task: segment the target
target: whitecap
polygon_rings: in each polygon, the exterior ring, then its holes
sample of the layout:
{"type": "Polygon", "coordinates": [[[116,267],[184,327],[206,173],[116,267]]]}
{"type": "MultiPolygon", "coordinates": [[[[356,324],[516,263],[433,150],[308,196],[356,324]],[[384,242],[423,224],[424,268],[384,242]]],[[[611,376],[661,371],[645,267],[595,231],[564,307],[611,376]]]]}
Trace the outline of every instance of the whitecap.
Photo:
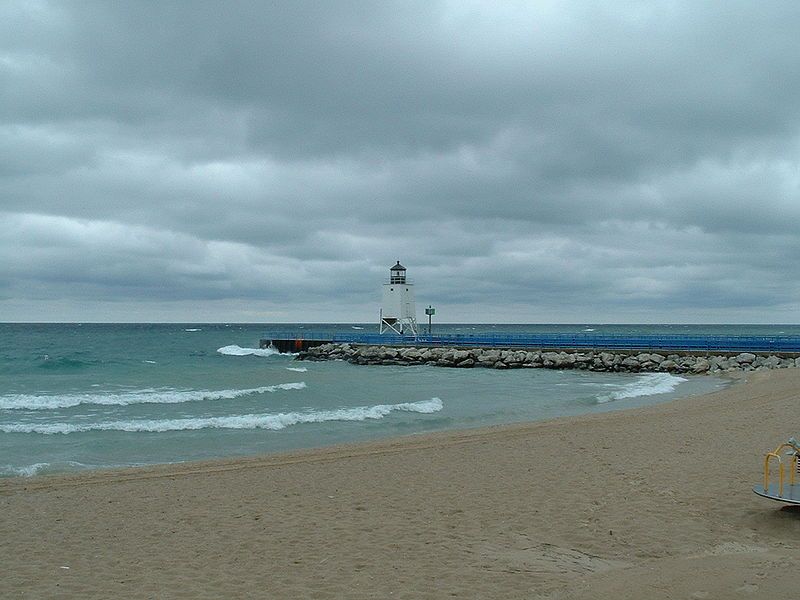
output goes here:
{"type": "Polygon", "coordinates": [[[208,400],[226,400],[254,394],[271,393],[280,390],[297,390],[306,388],[305,382],[292,382],[260,387],[256,388],[212,391],[199,390],[149,389],[118,393],[51,395],[34,395],[20,394],[0,396],[0,409],[11,410],[45,410],[74,407],[80,405],[112,405],[123,406],[135,404],[172,404],[208,400]]]}
{"type": "Polygon", "coordinates": [[[293,425],[308,423],[318,423],[332,421],[360,421],[381,419],[395,411],[413,412],[427,414],[442,410],[443,404],[439,397],[424,401],[386,405],[366,406],[333,410],[264,414],[252,414],[218,417],[211,417],[117,421],[109,421],[93,423],[11,423],[0,425],[0,432],[11,433],[66,434],[93,431],[155,432],[198,430],[211,428],[230,429],[257,429],[280,430],[293,425]]]}
{"type": "Polygon", "coordinates": [[[217,352],[224,355],[233,356],[250,356],[250,355],[266,357],[272,356],[280,353],[274,348],[243,348],[237,345],[229,345],[217,349],[217,352]]]}
{"type": "Polygon", "coordinates": [[[286,371],[287,370],[295,372],[299,372],[304,373],[302,372],[307,372],[308,369],[305,367],[286,367],[286,371]]]}
{"type": "Polygon", "coordinates": [[[598,403],[605,403],[611,401],[672,392],[681,383],[687,381],[687,379],[666,373],[650,373],[639,377],[630,383],[622,385],[621,388],[609,394],[602,395],[597,397],[598,403]]]}
{"type": "Polygon", "coordinates": [[[187,332],[195,332],[202,331],[202,329],[200,328],[185,328],[184,331],[187,332]]]}

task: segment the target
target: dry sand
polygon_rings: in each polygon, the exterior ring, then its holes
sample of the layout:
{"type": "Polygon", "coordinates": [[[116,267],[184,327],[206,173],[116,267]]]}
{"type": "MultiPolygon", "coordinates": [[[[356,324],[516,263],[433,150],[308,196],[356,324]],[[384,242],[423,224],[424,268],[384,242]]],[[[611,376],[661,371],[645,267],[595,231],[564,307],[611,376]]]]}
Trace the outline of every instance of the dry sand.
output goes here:
{"type": "Polygon", "coordinates": [[[800,396],[800,368],[754,374],[749,381],[714,394],[641,409],[507,427],[413,437],[400,440],[249,459],[74,476],[0,480],[0,598],[596,598],[601,599],[722,598],[776,598],[797,595],[800,560],[800,512],[753,495],[750,487],[761,480],[762,454],[800,430],[796,414],[800,396]]]}

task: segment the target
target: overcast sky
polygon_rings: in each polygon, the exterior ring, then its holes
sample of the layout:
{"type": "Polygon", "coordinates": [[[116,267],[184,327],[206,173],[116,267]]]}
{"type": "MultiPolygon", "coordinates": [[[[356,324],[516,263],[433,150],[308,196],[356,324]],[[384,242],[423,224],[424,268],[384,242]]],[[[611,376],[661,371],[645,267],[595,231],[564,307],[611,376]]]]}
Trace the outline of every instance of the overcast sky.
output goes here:
{"type": "Polygon", "coordinates": [[[398,258],[416,285],[418,311],[432,303],[441,322],[674,322],[799,323],[800,313],[800,2],[792,1],[537,2],[376,2],[0,1],[0,321],[377,321],[381,285],[398,258]]]}

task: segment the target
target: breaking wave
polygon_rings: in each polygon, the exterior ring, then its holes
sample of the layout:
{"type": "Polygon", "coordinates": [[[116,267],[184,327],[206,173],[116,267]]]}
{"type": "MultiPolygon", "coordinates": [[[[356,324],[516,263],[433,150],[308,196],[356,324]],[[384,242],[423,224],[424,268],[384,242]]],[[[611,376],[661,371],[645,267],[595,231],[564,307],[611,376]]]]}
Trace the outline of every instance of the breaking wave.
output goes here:
{"type": "Polygon", "coordinates": [[[217,349],[217,352],[224,355],[233,356],[248,356],[253,355],[266,357],[280,354],[275,348],[243,348],[237,345],[229,345],[217,349]]]}
{"type": "Polygon", "coordinates": [[[124,406],[134,404],[172,404],[208,400],[226,400],[254,394],[269,393],[281,390],[298,390],[306,387],[305,382],[294,382],[248,389],[211,391],[203,390],[154,390],[146,389],[133,392],[97,394],[45,395],[31,395],[21,394],[0,396],[0,409],[11,410],[47,410],[72,407],[80,405],[113,405],[124,406]]]}
{"type": "Polygon", "coordinates": [[[0,477],[31,477],[42,474],[59,472],[89,468],[92,465],[87,465],[74,461],[66,461],[61,463],[40,462],[22,466],[4,465],[0,465],[0,477]]]}
{"type": "Polygon", "coordinates": [[[393,412],[400,411],[428,414],[442,410],[443,404],[439,398],[431,398],[430,400],[408,403],[359,407],[332,410],[267,414],[251,414],[234,416],[144,420],[112,421],[76,424],[72,423],[13,423],[0,425],[0,432],[12,433],[65,434],[94,431],[159,432],[197,430],[210,428],[231,429],[257,429],[280,430],[293,425],[308,423],[318,423],[330,421],[361,421],[373,419],[381,419],[393,412]]]}
{"type": "Polygon", "coordinates": [[[286,367],[286,371],[287,370],[295,372],[307,372],[308,369],[305,367],[286,367]]]}
{"type": "Polygon", "coordinates": [[[681,383],[687,381],[687,379],[666,373],[651,373],[636,378],[633,382],[622,386],[622,388],[607,394],[596,397],[599,403],[603,403],[611,401],[672,392],[681,383]]]}

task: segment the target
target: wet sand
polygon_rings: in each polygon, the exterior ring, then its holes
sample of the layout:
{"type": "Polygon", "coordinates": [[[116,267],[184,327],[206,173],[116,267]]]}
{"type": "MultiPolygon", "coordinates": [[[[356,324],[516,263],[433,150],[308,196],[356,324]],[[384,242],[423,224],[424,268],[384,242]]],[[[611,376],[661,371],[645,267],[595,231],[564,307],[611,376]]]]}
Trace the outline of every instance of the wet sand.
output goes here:
{"type": "Polygon", "coordinates": [[[796,411],[800,398],[800,368],[749,374],[749,380],[713,394],[634,410],[528,424],[440,434],[255,458],[78,475],[0,480],[0,598],[576,598],[625,599],[790,597],[796,593],[800,551],[800,511],[755,496],[750,489],[762,479],[762,454],[800,431],[796,411]]]}

